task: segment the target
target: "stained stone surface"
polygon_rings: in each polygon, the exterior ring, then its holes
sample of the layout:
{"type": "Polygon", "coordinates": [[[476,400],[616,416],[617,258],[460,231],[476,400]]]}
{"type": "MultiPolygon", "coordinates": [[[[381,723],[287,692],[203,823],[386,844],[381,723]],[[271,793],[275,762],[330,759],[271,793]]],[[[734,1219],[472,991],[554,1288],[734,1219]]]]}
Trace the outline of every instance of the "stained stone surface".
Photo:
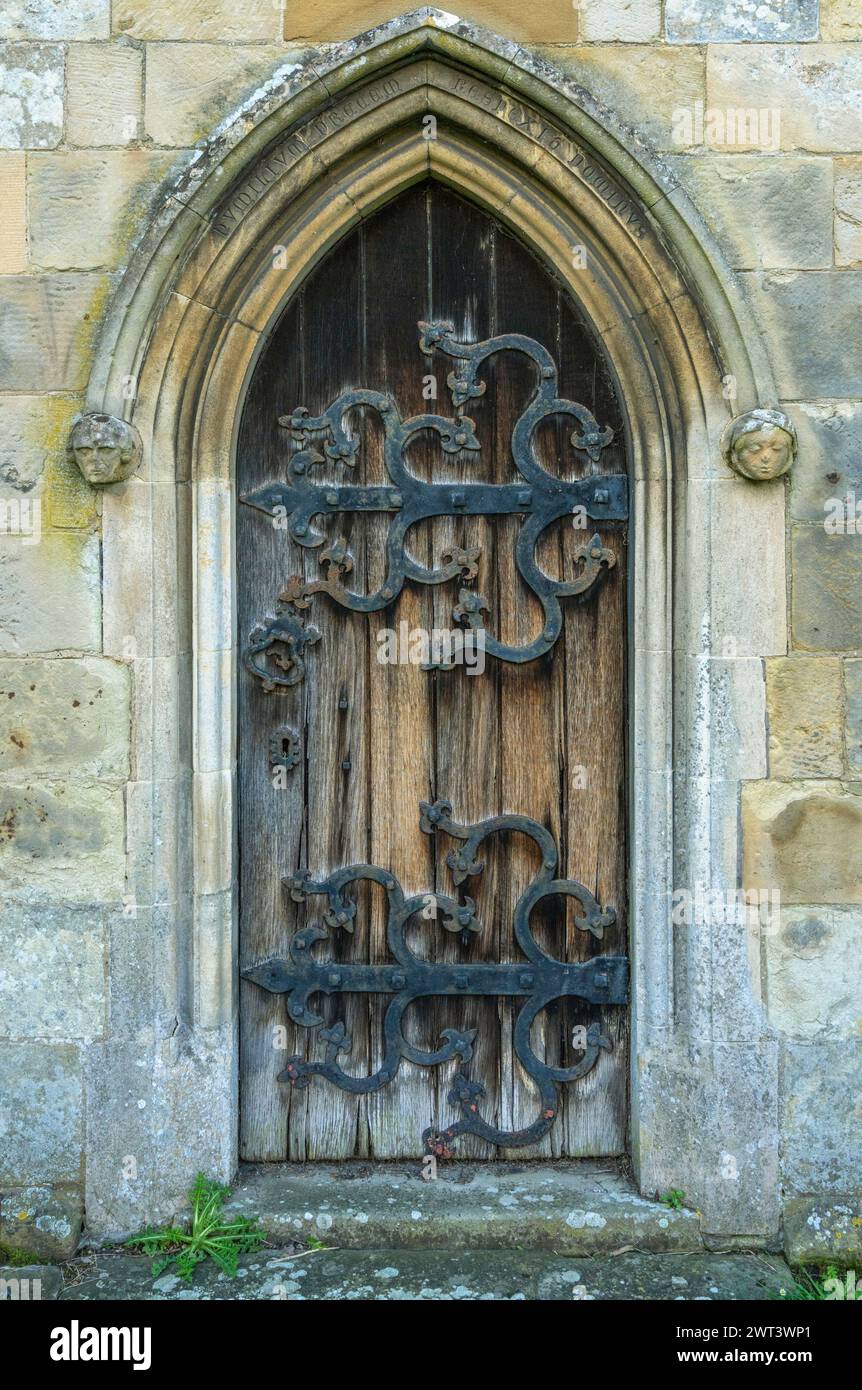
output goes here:
{"type": "Polygon", "coordinates": [[[82,1221],[82,1200],[79,1188],[30,1186],[0,1192],[0,1248],[30,1256],[35,1260],[60,1261],[72,1257],[79,1240],[82,1221]]]}
{"type": "Polygon", "coordinates": [[[61,142],[63,131],[63,101],[64,59],[62,47],[54,44],[2,43],[0,47],[0,148],[15,149],[53,148],[61,142]]]}
{"type": "Polygon", "coordinates": [[[67,58],[67,135],[71,144],[79,146],[125,145],[142,135],[143,50],[131,45],[71,45],[67,58]]]}
{"type": "Polygon", "coordinates": [[[769,770],[772,777],[799,777],[840,776],[843,769],[843,696],[842,663],[838,657],[802,657],[767,659],[767,708],[769,723],[769,770]]]}
{"type": "Polygon", "coordinates": [[[96,651],[101,639],[101,591],[100,550],[98,536],[76,531],[42,533],[37,543],[31,545],[29,535],[0,535],[0,655],[15,656],[29,652],[34,654],[58,651],[96,651]]]}
{"type": "Polygon", "coordinates": [[[788,1195],[825,1194],[859,1190],[854,1179],[862,1170],[862,1093],[858,1082],[862,1071],[862,1036],[790,1043],[786,1047],[781,1083],[782,1130],[782,1174],[788,1195]],[[848,1185],[847,1174],[854,1175],[848,1185]]]}
{"type": "Polygon", "coordinates": [[[862,105],[857,98],[862,78],[862,48],[856,43],[757,43],[710,44],[708,61],[707,106],[711,108],[756,108],[780,113],[780,149],[810,152],[858,152],[862,138],[862,105]]]}
{"type": "Polygon", "coordinates": [[[502,1250],[362,1250],[325,1250],[296,1257],[280,1257],[269,1251],[241,1258],[238,1277],[233,1281],[212,1267],[201,1267],[190,1285],[168,1271],[153,1279],[150,1261],[125,1254],[97,1256],[94,1271],[62,1291],[63,1301],[133,1300],[402,1301],[470,1301],[723,1300],[756,1301],[777,1299],[793,1279],[782,1259],[766,1256],[653,1255],[629,1252],[614,1258],[565,1258],[548,1253],[502,1250]]]}
{"type": "Polygon", "coordinates": [[[742,787],[743,883],[780,889],[782,904],[862,903],[862,878],[858,873],[860,837],[862,833],[862,798],[859,784],[811,780],[803,782],[751,782],[742,787]]]}
{"type": "Polygon", "coordinates": [[[670,155],[666,160],[719,240],[732,266],[737,269],[775,268],[824,269],[832,265],[833,216],[832,211],[832,165],[829,159],[788,157],[777,161],[774,155],[747,154],[729,155],[717,152],[708,158],[696,155],[670,155]],[[788,197],[788,185],[792,182],[794,197],[788,197]]]}
{"type": "Polygon", "coordinates": [[[859,963],[862,958],[862,908],[783,906],[777,930],[764,933],[766,992],[769,1022],[787,1036],[799,1038],[858,1039],[862,1030],[862,985],[859,963]]]}
{"type": "Polygon", "coordinates": [[[862,775],[862,659],[852,659],[844,663],[846,707],[846,741],[848,764],[852,775],[862,775]]]}
{"type": "Polygon", "coordinates": [[[0,1190],[21,1186],[75,1183],[80,1180],[81,1146],[83,1122],[81,1074],[78,1048],[73,1044],[5,1043],[0,1048],[0,1190]]]}
{"type": "Polygon", "coordinates": [[[702,1249],[697,1214],[687,1209],[677,1210],[644,1198],[610,1165],[592,1163],[531,1167],[515,1165],[439,1165],[437,1179],[423,1181],[418,1164],[356,1165],[244,1167],[226,1210],[256,1217],[275,1241],[303,1240],[308,1234],[340,1246],[459,1247],[483,1244],[596,1254],[609,1252],[627,1244],[658,1251],[702,1249]]]}
{"type": "Polygon", "coordinates": [[[0,659],[0,776],[7,778],[22,774],[31,777],[55,777],[75,771],[79,776],[125,777],[129,769],[129,667],[100,657],[62,660],[32,658],[0,659]]]}
{"type": "Polygon", "coordinates": [[[770,0],[757,4],[749,0],[667,0],[665,11],[666,36],[670,42],[691,43],[714,43],[736,41],[789,41],[817,38],[819,0],[770,0]]]}
{"type": "Polygon", "coordinates": [[[791,529],[792,578],[792,631],[794,647],[815,651],[859,649],[862,645],[862,531],[835,535],[827,533],[822,526],[794,525],[791,529]]]}
{"type": "Polygon", "coordinates": [[[39,38],[63,40],[99,39],[108,37],[110,26],[110,0],[56,0],[4,0],[0,22],[0,38],[17,38],[26,39],[39,38]]]}
{"type": "Polygon", "coordinates": [[[0,899],[0,914],[3,920],[3,964],[0,970],[0,1038],[38,1038],[64,1040],[99,1036],[107,1025],[105,993],[106,930],[101,911],[91,908],[69,908],[61,905],[42,908],[0,899]]]}
{"type": "MultiPolygon", "coordinates": [[[[857,518],[856,503],[862,503],[862,405],[851,401],[830,401],[822,403],[797,402],[790,408],[799,439],[799,452],[790,475],[790,513],[794,520],[822,524],[836,513],[836,502],[841,504],[840,516],[857,518]]],[[[857,513],[862,524],[862,508],[857,513]]]]}
{"type": "Polygon", "coordinates": [[[0,873],[5,879],[5,891],[23,901],[48,903],[68,902],[121,901],[124,889],[125,851],[122,785],[115,783],[58,781],[35,783],[0,783],[0,873]]]}
{"type": "Polygon", "coordinates": [[[818,1199],[811,1196],[800,1196],[789,1201],[784,1208],[784,1223],[785,1253],[788,1260],[797,1265],[834,1263],[859,1269],[862,1264],[862,1196],[857,1193],[818,1199]]]}

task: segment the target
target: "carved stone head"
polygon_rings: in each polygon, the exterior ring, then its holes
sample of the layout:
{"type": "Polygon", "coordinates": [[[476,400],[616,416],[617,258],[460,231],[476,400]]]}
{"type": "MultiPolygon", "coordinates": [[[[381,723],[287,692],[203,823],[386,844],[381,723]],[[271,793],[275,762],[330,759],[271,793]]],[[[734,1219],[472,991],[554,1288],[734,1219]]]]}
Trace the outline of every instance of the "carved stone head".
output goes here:
{"type": "Polygon", "coordinates": [[[790,469],[797,453],[797,438],[794,425],[785,413],[777,409],[757,408],[735,418],[724,429],[721,442],[722,454],[728,466],[740,475],[752,481],[766,481],[780,477],[790,469]]]}
{"type": "Polygon", "coordinates": [[[124,480],[137,470],[142,456],[142,444],[137,430],[129,423],[115,416],[97,413],[78,415],[72,425],[68,449],[83,474],[92,485],[99,486],[124,480]]]}

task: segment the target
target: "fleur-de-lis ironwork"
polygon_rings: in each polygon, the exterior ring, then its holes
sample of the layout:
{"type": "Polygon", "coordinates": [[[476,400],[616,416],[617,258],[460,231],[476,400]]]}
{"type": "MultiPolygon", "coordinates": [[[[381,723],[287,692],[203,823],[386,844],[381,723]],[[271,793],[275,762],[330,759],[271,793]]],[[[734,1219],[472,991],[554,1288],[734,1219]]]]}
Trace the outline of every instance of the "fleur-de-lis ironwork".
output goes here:
{"type": "Polygon", "coordinates": [[[557,998],[577,997],[594,1004],[619,1005],[627,1003],[629,963],[625,956],[597,956],[583,963],[565,963],[550,956],[537,944],[530,927],[530,915],[542,900],[559,895],[571,897],[581,905],[575,924],[598,939],[615,920],[614,908],[601,907],[589,890],[575,880],[557,878],[558,851],[551,833],[534,820],[515,814],[497,816],[469,826],[453,821],[451,804],[443,800],[421,804],[420,826],[428,835],[443,831],[460,843],[446,858],[456,887],[484,870],[479,849],[490,836],[514,830],[530,836],[542,854],[541,866],[515,906],[512,931],[524,959],[515,964],[432,962],[417,956],[404,940],[407,923],[417,914],[427,915],[429,901],[445,929],[465,937],[482,930],[471,897],[461,902],[443,893],[406,896],[395,875],[374,865],[355,863],[317,880],[307,871],[283,880],[295,902],[319,896],[325,898],[324,924],[314,923],[295,932],[289,940],[286,959],[273,957],[243,971],[244,977],[270,992],[287,995],[287,1014],[295,1025],[320,1029],[326,1056],[315,1062],[291,1055],[278,1079],[304,1088],[316,1075],[355,1095],[375,1092],[393,1080],[403,1059],[429,1067],[457,1058],[460,1065],[449,1100],[461,1110],[461,1119],[445,1128],[425,1131],[423,1138],[428,1152],[451,1154],[458,1134],[471,1133],[503,1148],[534,1144],[548,1132],[559,1111],[558,1087],[582,1077],[611,1045],[595,1023],[585,1033],[581,1060],[568,1067],[551,1066],[535,1055],[529,1030],[539,1013],[557,998]],[[428,1052],[408,1042],[401,1029],[408,1006],[421,997],[507,996],[524,1000],[514,1026],[514,1046],[519,1062],[538,1087],[540,1111],[535,1121],[521,1130],[505,1131],[494,1126],[478,1112],[484,1088],[468,1074],[477,1029],[443,1029],[439,1048],[428,1052]],[[351,1040],[342,1021],[324,1029],[322,1017],[309,1008],[309,999],[317,993],[370,993],[393,996],[384,1017],[384,1058],[379,1068],[364,1078],[347,1074],[338,1057],[351,1051],[351,1040]],[[383,886],[388,900],[387,945],[393,963],[377,965],[319,961],[312,957],[313,944],[328,939],[331,931],[354,929],[357,907],[346,890],[364,880],[383,886]]]}
{"type": "Polygon", "coordinates": [[[485,598],[464,586],[478,575],[479,550],[451,548],[435,568],[426,567],[407,554],[404,540],[418,521],[432,517],[521,515],[525,518],[515,545],[516,566],[525,584],[539,598],[544,614],[541,634],[524,645],[509,645],[484,631],[485,652],[514,664],[532,661],[552,649],[562,629],[561,598],[586,594],[615,563],[615,555],[596,534],[574,550],[575,577],[556,581],[542,571],[534,553],[541,535],[553,522],[576,512],[598,524],[627,519],[627,480],[624,474],[594,474],[566,482],[543,468],[532,451],[537,426],[551,417],[570,416],[577,422],[569,441],[595,465],[614,433],[600,426],[586,406],[558,397],[557,365],[545,347],[523,334],[503,334],[475,344],[457,342],[452,323],[419,323],[421,353],[442,352],[458,364],[446,379],[456,411],[485,393],[487,384],[478,380],[479,367],[492,355],[509,350],[528,356],[538,371],[532,398],[512,428],[511,453],[520,480],[510,484],[425,482],[410,473],[404,454],[422,432],[436,433],[444,453],[479,451],[473,420],[460,412],[452,419],[429,413],[403,419],[391,394],[363,388],[344,391],[321,416],[312,417],[301,407],[279,420],[298,448],[288,461],[286,482],[268,482],[240,499],[279,521],[291,539],[304,548],[322,547],[326,537],[313,526],[315,518],[347,513],[390,513],[392,517],[385,545],[387,566],[384,581],[375,592],[362,596],[345,585],[354,563],[344,544],[331,545],[321,554],[327,577],[310,581],[294,575],[279,597],[279,615],[256,628],[244,656],[246,667],[271,689],[297,683],[304,671],[302,650],[320,634],[304,626],[296,611],[308,608],[313,594],[324,593],[347,609],[371,614],[392,603],[408,580],[431,586],[459,578],[462,584],[452,618],[466,626],[484,629],[485,598]],[[374,411],[382,422],[387,486],[315,482],[310,470],[326,461],[354,466],[360,443],[345,421],[358,407],[374,411]],[[279,675],[257,659],[272,647],[281,649],[279,675]],[[323,453],[311,441],[321,440],[323,453]]]}

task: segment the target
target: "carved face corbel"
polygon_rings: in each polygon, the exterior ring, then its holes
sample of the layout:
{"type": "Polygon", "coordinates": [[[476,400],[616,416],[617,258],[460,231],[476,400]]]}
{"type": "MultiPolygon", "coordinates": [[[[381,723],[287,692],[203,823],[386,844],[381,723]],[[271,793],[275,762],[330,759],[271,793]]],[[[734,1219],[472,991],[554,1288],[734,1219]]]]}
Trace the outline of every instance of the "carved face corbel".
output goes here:
{"type": "Polygon", "coordinates": [[[797,451],[797,437],[795,428],[788,415],[778,409],[756,408],[733,419],[724,429],[721,441],[722,456],[729,467],[742,477],[756,482],[773,480],[787,473],[795,459],[797,451]]]}
{"type": "Polygon", "coordinates": [[[68,451],[87,480],[95,487],[121,481],[132,475],[141,463],[142,443],[138,432],[133,425],[115,416],[97,413],[77,415],[73,422],[69,438],[68,451]]]}

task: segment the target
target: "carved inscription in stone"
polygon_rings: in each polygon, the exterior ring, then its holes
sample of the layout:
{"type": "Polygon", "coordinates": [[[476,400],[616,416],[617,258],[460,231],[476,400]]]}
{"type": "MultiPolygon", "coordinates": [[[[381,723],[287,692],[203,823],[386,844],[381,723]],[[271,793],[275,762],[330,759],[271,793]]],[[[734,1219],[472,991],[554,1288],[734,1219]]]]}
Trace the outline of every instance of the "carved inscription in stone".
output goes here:
{"type": "Polygon", "coordinates": [[[212,226],[213,234],[222,237],[230,235],[270,186],[290,170],[321,141],[357,117],[383,104],[402,91],[402,85],[397,77],[388,77],[355,93],[342,102],[320,113],[295,131],[266,156],[221,209],[212,226]]]}
{"type": "Polygon", "coordinates": [[[504,120],[552,154],[584,180],[636,237],[641,238],[648,230],[636,207],[605,169],[596,162],[572,139],[533,108],[475,79],[444,71],[443,81],[451,93],[477,105],[504,120]]]}

